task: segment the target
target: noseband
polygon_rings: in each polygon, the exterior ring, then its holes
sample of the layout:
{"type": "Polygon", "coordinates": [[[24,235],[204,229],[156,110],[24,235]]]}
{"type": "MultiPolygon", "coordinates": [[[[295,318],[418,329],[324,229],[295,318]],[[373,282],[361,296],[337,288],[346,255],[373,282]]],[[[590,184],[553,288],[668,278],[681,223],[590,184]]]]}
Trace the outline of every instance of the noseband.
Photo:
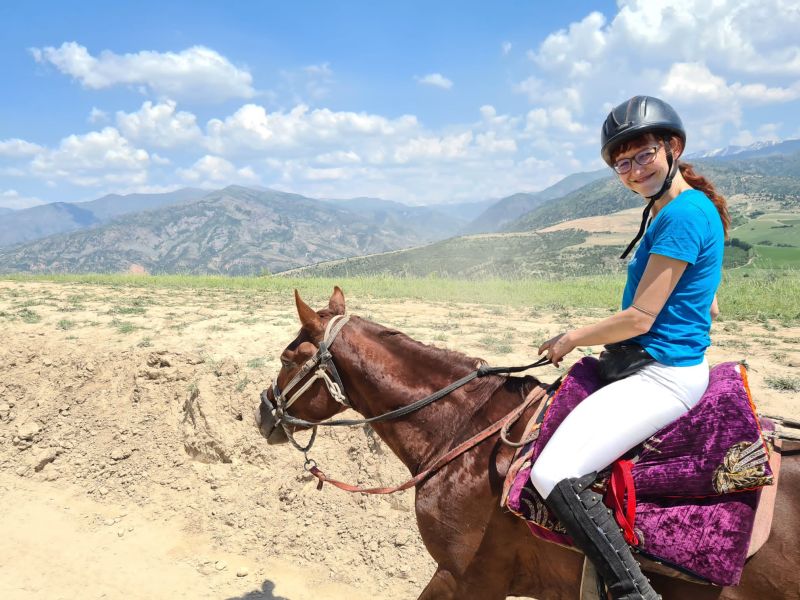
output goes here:
{"type": "Polygon", "coordinates": [[[344,385],[332,359],[332,355],[329,349],[344,326],[350,320],[350,315],[335,315],[327,324],[323,339],[314,355],[304,363],[298,372],[281,391],[277,384],[277,378],[273,381],[272,390],[276,405],[275,407],[266,399],[266,394],[262,394],[262,401],[270,412],[275,422],[274,427],[281,426],[287,437],[294,447],[303,452],[307,452],[313,444],[317,431],[316,425],[313,426],[311,439],[305,447],[296,442],[288,425],[307,425],[306,421],[294,418],[286,412],[291,405],[319,379],[323,380],[332,398],[337,402],[348,408],[352,407],[344,392],[344,385]],[[289,392],[299,384],[302,379],[316,367],[316,371],[305,383],[290,396],[289,392]]]}

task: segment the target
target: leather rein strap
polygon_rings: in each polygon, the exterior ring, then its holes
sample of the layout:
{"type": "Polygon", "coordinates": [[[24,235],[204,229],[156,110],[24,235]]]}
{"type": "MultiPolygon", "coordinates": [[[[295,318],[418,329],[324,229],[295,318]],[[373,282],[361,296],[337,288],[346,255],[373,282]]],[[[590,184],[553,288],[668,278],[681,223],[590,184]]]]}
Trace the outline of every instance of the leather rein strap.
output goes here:
{"type": "Polygon", "coordinates": [[[362,488],[333,479],[329,477],[319,469],[314,461],[307,461],[306,469],[319,480],[317,489],[321,489],[325,482],[345,491],[369,494],[389,494],[408,489],[415,486],[457,457],[484,441],[488,438],[517,421],[524,411],[537,401],[542,400],[549,390],[549,386],[543,386],[528,395],[525,401],[506,416],[457,446],[444,455],[439,457],[427,468],[419,473],[411,479],[399,485],[388,487],[362,488]]]}

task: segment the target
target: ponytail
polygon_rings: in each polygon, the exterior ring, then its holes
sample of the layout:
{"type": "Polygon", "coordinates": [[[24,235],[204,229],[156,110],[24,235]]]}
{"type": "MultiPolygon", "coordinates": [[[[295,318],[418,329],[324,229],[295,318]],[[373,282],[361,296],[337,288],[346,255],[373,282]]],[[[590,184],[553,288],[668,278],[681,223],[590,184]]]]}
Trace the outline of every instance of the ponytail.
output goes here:
{"type": "Polygon", "coordinates": [[[703,192],[712,202],[716,207],[721,219],[726,239],[728,237],[728,233],[731,222],[726,199],[717,191],[711,181],[694,171],[693,165],[681,161],[678,166],[685,181],[693,188],[703,192]]]}

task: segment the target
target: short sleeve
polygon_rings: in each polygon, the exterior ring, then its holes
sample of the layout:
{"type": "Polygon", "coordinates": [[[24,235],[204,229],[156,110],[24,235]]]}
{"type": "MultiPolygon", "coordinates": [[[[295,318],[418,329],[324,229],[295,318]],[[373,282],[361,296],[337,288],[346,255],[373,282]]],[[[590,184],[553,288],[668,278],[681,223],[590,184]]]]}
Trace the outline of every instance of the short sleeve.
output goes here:
{"type": "Polygon", "coordinates": [[[700,255],[708,225],[707,218],[703,211],[692,203],[682,203],[663,214],[654,233],[652,246],[649,253],[661,255],[694,264],[700,255]]]}

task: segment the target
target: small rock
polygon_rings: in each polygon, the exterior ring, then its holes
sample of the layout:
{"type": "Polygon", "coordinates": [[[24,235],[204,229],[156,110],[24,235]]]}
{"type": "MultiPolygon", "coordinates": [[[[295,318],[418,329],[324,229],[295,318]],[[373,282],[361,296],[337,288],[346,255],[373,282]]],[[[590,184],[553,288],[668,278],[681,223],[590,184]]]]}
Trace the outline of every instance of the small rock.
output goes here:
{"type": "Polygon", "coordinates": [[[245,577],[249,574],[249,570],[246,567],[242,566],[237,569],[236,576],[239,577],[245,577]]]}
{"type": "Polygon", "coordinates": [[[41,431],[41,426],[37,422],[33,421],[27,421],[19,426],[17,431],[17,435],[20,439],[25,440],[32,440],[35,435],[41,431]]]}
{"type": "Polygon", "coordinates": [[[122,538],[125,534],[125,530],[122,528],[120,528],[117,532],[118,537],[122,538]]]}
{"type": "Polygon", "coordinates": [[[214,565],[217,571],[222,571],[226,569],[227,568],[227,564],[223,561],[216,561],[214,565]]]}
{"type": "Polygon", "coordinates": [[[131,448],[125,447],[117,447],[112,450],[110,455],[112,459],[116,461],[120,461],[125,459],[131,456],[132,452],[131,448]]]}
{"type": "Polygon", "coordinates": [[[107,495],[109,491],[106,487],[103,486],[98,489],[98,493],[103,496],[107,495]]]}
{"type": "Polygon", "coordinates": [[[11,410],[11,406],[7,403],[0,403],[0,414],[3,413],[7,413],[11,410]]]}
{"type": "Polygon", "coordinates": [[[107,526],[112,526],[116,523],[115,519],[106,519],[103,523],[107,526]]]}
{"type": "Polygon", "coordinates": [[[54,461],[58,454],[55,448],[49,448],[39,451],[34,457],[32,465],[35,471],[39,472],[48,464],[54,461]]]}

